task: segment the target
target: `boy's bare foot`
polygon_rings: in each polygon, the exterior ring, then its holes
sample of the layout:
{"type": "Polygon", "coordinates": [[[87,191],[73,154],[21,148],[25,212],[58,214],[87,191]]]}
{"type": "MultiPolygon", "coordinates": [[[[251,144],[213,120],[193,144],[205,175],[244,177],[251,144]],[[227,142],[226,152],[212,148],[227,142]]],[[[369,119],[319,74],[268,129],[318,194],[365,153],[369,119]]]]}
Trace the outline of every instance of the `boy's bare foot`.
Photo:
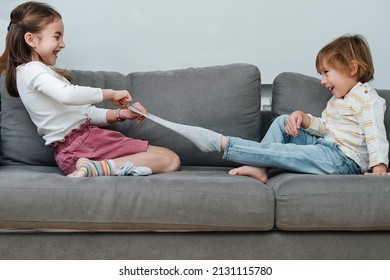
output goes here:
{"type": "Polygon", "coordinates": [[[246,166],[241,166],[241,167],[230,170],[229,173],[231,175],[247,176],[252,177],[262,182],[262,183],[266,183],[268,180],[268,173],[267,169],[262,167],[246,166]]]}

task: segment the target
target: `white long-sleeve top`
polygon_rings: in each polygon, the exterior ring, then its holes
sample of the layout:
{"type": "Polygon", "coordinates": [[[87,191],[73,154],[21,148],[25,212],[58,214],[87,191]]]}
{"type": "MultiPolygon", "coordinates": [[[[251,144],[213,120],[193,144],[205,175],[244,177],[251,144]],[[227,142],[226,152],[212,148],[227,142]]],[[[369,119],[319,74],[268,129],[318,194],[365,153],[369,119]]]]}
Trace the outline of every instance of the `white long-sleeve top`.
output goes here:
{"type": "Polygon", "coordinates": [[[354,160],[364,172],[376,165],[382,163],[388,166],[389,158],[388,160],[389,145],[384,124],[384,115],[386,108],[386,103],[369,84],[358,83],[349,93],[342,98],[335,98],[334,96],[328,101],[326,109],[322,113],[321,119],[311,116],[311,123],[309,127],[306,131],[321,137],[330,142],[334,143],[339,146],[343,153],[354,160]]]}
{"type": "Polygon", "coordinates": [[[72,130],[78,127],[89,118],[92,124],[100,126],[107,124],[107,109],[98,108],[89,104],[97,104],[103,100],[103,94],[102,89],[73,85],[63,77],[58,74],[50,67],[40,62],[35,61],[21,65],[17,67],[17,86],[20,97],[32,120],[37,127],[38,133],[45,140],[45,144],[49,145],[54,142],[64,139],[67,134],[72,130]]]}

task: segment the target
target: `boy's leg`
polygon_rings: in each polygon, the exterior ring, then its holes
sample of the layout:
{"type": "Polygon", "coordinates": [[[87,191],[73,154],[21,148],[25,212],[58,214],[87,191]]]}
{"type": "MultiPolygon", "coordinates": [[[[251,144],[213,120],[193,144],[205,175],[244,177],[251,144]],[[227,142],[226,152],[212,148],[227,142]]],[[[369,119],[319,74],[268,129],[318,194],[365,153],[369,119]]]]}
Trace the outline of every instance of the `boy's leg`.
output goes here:
{"type": "Polygon", "coordinates": [[[228,142],[223,157],[224,159],[248,165],[266,168],[279,168],[303,173],[320,174],[340,174],[340,165],[343,165],[343,161],[339,156],[337,151],[327,146],[319,144],[311,145],[281,144],[283,143],[258,143],[254,141],[249,141],[234,137],[228,137],[228,142]]]}
{"type": "Polygon", "coordinates": [[[285,123],[287,116],[285,115],[278,118],[274,121],[265,137],[261,143],[241,139],[233,137],[228,137],[227,145],[221,149],[221,143],[225,138],[220,134],[204,128],[178,124],[167,121],[151,114],[144,114],[136,109],[129,107],[129,109],[146,117],[182,135],[191,141],[200,148],[203,152],[218,151],[224,151],[224,159],[260,167],[270,167],[287,169],[300,172],[322,174],[329,173],[330,169],[334,172],[334,166],[332,160],[329,160],[329,154],[323,150],[327,148],[321,145],[308,145],[315,141],[316,137],[310,135],[301,130],[300,136],[296,137],[288,136],[285,132],[285,123]],[[282,143],[296,143],[294,144],[280,144],[282,143]]]}
{"type": "Polygon", "coordinates": [[[299,135],[296,137],[287,134],[285,130],[288,115],[281,115],[274,120],[271,125],[266,134],[261,142],[262,144],[271,143],[285,143],[283,144],[290,143],[300,145],[315,144],[318,138],[315,136],[308,133],[301,129],[299,131],[299,135]]]}
{"type": "MultiPolygon", "coordinates": [[[[264,144],[278,143],[282,144],[287,143],[294,143],[298,145],[306,144],[315,142],[316,137],[312,136],[308,134],[301,130],[298,137],[293,137],[286,134],[285,130],[287,115],[282,115],[273,121],[271,125],[261,143],[264,144]]],[[[229,174],[233,175],[248,176],[252,177],[259,180],[265,184],[268,180],[268,167],[258,167],[262,165],[253,166],[245,165],[240,167],[230,170],[229,174]]],[[[224,138],[224,148],[226,145],[228,139],[224,138]]],[[[247,163],[246,161],[241,163],[247,163]]]]}
{"type": "Polygon", "coordinates": [[[268,168],[259,167],[253,166],[245,165],[240,167],[232,169],[229,172],[230,175],[247,176],[252,177],[264,183],[268,182],[268,168]]]}
{"type": "Polygon", "coordinates": [[[211,130],[200,127],[180,124],[168,121],[152,114],[145,114],[133,107],[129,105],[129,110],[137,113],[177,133],[188,139],[202,151],[205,152],[211,152],[216,151],[221,152],[221,143],[222,135],[211,130]]]}

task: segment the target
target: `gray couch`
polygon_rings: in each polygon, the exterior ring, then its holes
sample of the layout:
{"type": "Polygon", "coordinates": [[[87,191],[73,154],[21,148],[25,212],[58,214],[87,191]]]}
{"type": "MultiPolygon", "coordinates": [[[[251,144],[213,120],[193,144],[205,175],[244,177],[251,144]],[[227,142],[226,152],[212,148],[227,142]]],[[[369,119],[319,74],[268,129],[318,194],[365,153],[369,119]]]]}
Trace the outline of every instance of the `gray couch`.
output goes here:
{"type": "MultiPolygon", "coordinates": [[[[148,120],[138,125],[133,122],[118,123],[109,127],[135,138],[148,139],[151,144],[168,147],[178,153],[182,161],[181,171],[142,177],[116,177],[72,178],[64,177],[56,166],[50,149],[45,146],[19,99],[8,96],[2,76],[1,85],[1,149],[0,186],[0,258],[5,259],[390,259],[390,177],[358,176],[323,176],[293,173],[274,169],[267,184],[263,184],[253,178],[227,175],[227,171],[238,164],[222,160],[219,153],[202,153],[186,139],[148,120]]],[[[260,141],[273,117],[299,109],[319,116],[331,95],[320,85],[319,79],[294,73],[283,73],[276,77],[273,86],[272,112],[260,111],[261,89],[260,73],[256,66],[245,64],[228,65],[180,70],[131,73],[127,76],[114,72],[72,71],[76,84],[106,88],[129,89],[135,101],[140,101],[150,112],[172,121],[206,127],[224,134],[260,141]]],[[[380,94],[390,103],[390,90],[379,90],[380,94]]],[[[390,126],[390,112],[386,112],[386,126],[389,140],[390,126]]]]}

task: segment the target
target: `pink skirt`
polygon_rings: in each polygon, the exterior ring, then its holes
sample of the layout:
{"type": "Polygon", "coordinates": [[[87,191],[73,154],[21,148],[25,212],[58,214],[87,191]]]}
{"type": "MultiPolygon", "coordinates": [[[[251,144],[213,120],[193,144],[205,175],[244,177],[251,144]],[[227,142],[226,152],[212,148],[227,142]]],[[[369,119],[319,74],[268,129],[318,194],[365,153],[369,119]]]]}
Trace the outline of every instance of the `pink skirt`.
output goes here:
{"type": "Polygon", "coordinates": [[[90,121],[89,120],[81,124],[79,128],[73,130],[65,136],[65,140],[58,141],[50,145],[53,151],[56,162],[59,168],[63,171],[65,175],[69,174],[76,170],[76,163],[79,158],[84,157],[89,159],[98,161],[108,159],[113,159],[146,151],[148,147],[148,141],[133,139],[125,136],[119,132],[105,129],[90,125],[90,121]]]}

